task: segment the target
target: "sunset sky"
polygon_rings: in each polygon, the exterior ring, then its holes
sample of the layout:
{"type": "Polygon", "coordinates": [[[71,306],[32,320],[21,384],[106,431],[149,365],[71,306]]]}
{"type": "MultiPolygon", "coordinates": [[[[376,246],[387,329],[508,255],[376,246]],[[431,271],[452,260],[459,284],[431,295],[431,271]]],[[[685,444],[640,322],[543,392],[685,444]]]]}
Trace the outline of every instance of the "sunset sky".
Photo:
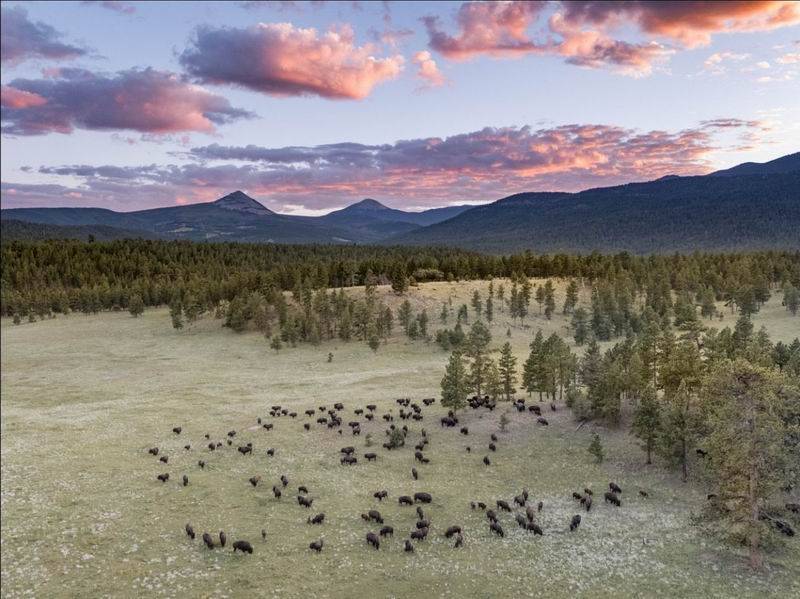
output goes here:
{"type": "Polygon", "coordinates": [[[763,161],[800,150],[800,3],[789,2],[586,2],[408,3],[382,2],[2,2],[2,207],[93,206],[125,211],[211,200],[240,188],[276,212],[317,215],[367,197],[404,210],[489,201],[520,191],[575,190],[677,174],[700,174],[746,161],[763,161]]]}

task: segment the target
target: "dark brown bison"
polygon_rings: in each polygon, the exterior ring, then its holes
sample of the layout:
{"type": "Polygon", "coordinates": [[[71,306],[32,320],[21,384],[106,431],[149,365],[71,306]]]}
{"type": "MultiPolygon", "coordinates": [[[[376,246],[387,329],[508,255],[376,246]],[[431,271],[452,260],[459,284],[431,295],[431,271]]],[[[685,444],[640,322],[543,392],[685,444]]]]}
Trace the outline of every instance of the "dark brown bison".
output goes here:
{"type": "Polygon", "coordinates": [[[404,551],[407,552],[414,552],[414,547],[410,540],[406,539],[404,542],[404,551]]]}
{"type": "Polygon", "coordinates": [[[373,492],[373,497],[381,501],[388,496],[388,492],[386,490],[382,490],[374,493],[373,492]]]}
{"type": "Polygon", "coordinates": [[[416,480],[418,480],[418,473],[416,469],[412,467],[412,471],[411,469],[413,479],[416,480]]]}
{"type": "Polygon", "coordinates": [[[227,537],[224,531],[220,531],[219,536],[220,542],[221,547],[225,547],[227,537]]]}
{"type": "Polygon", "coordinates": [[[383,524],[384,521],[379,511],[375,510],[369,510],[368,513],[368,517],[369,519],[378,523],[383,524]]]}
{"type": "Polygon", "coordinates": [[[621,494],[622,493],[622,489],[615,483],[610,481],[609,486],[609,487],[612,492],[621,494]]]}
{"type": "Polygon", "coordinates": [[[606,492],[604,495],[605,502],[610,503],[617,507],[621,507],[621,502],[615,493],[611,492],[606,492]]]}
{"type": "Polygon", "coordinates": [[[325,518],[325,514],[323,513],[319,513],[313,517],[309,517],[307,520],[308,525],[309,524],[322,524],[325,518]]]}
{"type": "Polygon", "coordinates": [[[581,522],[581,516],[577,514],[572,517],[569,528],[571,532],[572,531],[576,530],[579,526],[581,522]]]}
{"type": "Polygon", "coordinates": [[[507,502],[503,500],[497,500],[496,503],[497,507],[507,512],[511,512],[511,508],[507,502]]]}
{"type": "Polygon", "coordinates": [[[445,532],[445,538],[449,538],[456,534],[460,534],[462,533],[462,529],[459,525],[455,525],[447,528],[445,532]]]}
{"type": "Polygon", "coordinates": [[[247,541],[242,540],[238,540],[233,543],[233,548],[234,554],[237,550],[244,553],[253,554],[253,548],[251,544],[247,541]]]}
{"type": "Polygon", "coordinates": [[[490,531],[496,534],[501,537],[504,537],[504,532],[500,524],[495,521],[491,521],[493,522],[490,522],[490,531]]]}
{"type": "Polygon", "coordinates": [[[313,498],[307,498],[301,495],[298,495],[297,498],[298,504],[304,507],[309,508],[311,507],[313,502],[313,498]]]}
{"type": "Polygon", "coordinates": [[[365,453],[364,456],[367,461],[374,461],[378,458],[376,453],[370,453],[372,452],[368,453],[365,453]]]}
{"type": "Polygon", "coordinates": [[[389,526],[385,526],[380,529],[379,534],[382,537],[389,536],[393,536],[393,527],[389,526]]]}
{"type": "Polygon", "coordinates": [[[414,503],[413,499],[409,496],[403,495],[398,498],[398,501],[400,505],[411,505],[414,503]]]}
{"type": "Polygon", "coordinates": [[[426,503],[431,503],[432,499],[431,494],[424,492],[418,492],[413,494],[414,502],[426,503]]]}
{"type": "Polygon", "coordinates": [[[189,481],[188,476],[184,474],[182,477],[182,482],[184,487],[187,486],[188,486],[189,481]]]}
{"type": "Polygon", "coordinates": [[[185,526],[185,530],[188,536],[193,540],[195,539],[195,532],[193,528],[188,522],[185,526]]]}
{"type": "Polygon", "coordinates": [[[312,542],[309,544],[309,548],[314,551],[318,552],[318,553],[322,551],[323,546],[324,542],[321,538],[320,540],[312,542]]]}
{"type": "Polygon", "coordinates": [[[274,485],[272,489],[273,495],[274,493],[275,498],[280,499],[282,494],[281,489],[274,485]]]}
{"type": "Polygon", "coordinates": [[[169,479],[169,473],[164,473],[163,474],[159,474],[156,478],[163,483],[166,483],[169,479]]]}
{"type": "Polygon", "coordinates": [[[261,479],[261,476],[256,476],[250,477],[248,480],[253,487],[256,487],[261,479]]]}
{"type": "Polygon", "coordinates": [[[483,463],[487,466],[491,465],[491,462],[488,456],[484,456],[483,459],[483,463]]]}
{"type": "Polygon", "coordinates": [[[372,545],[376,550],[380,548],[380,541],[378,535],[371,532],[366,533],[366,541],[368,545],[372,545]]]}
{"type": "Polygon", "coordinates": [[[176,434],[180,434],[182,430],[182,427],[175,427],[171,430],[176,434]]]}

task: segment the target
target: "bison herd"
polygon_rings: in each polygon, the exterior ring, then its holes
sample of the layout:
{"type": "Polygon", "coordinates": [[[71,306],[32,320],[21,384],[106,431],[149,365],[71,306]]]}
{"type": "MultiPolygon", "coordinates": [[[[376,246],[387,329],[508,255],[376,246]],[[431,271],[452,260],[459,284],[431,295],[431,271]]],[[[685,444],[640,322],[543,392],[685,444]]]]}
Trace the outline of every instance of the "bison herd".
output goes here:
{"type": "MultiPolygon", "coordinates": [[[[496,498],[493,502],[469,501],[470,509],[484,512],[489,533],[504,538],[506,534],[499,513],[505,513],[524,531],[540,536],[546,533],[540,517],[544,507],[544,501],[532,501],[526,488],[509,500],[496,498]]],[[[411,553],[436,530],[456,548],[463,547],[465,540],[464,528],[459,524],[445,523],[439,528],[424,511],[422,506],[432,504],[434,500],[432,493],[420,491],[412,493],[395,495],[398,507],[416,506],[416,521],[402,543],[404,552],[411,553]]],[[[374,421],[378,406],[371,404],[352,410],[357,418],[344,424],[343,415],[345,408],[342,403],[335,403],[331,409],[324,405],[303,411],[308,421],[304,422],[300,434],[305,434],[313,428],[322,428],[342,436],[348,429],[351,436],[361,436],[362,420],[374,421]]],[[[388,451],[401,450],[410,431],[408,424],[396,425],[395,420],[420,422],[424,420],[423,407],[409,399],[398,399],[399,414],[385,413],[380,416],[389,425],[384,431],[389,440],[382,446],[388,451]]],[[[382,541],[395,536],[395,528],[379,510],[370,507],[359,515],[368,526],[377,526],[365,533],[366,545],[380,551],[382,541]]],[[[483,446],[497,456],[499,437],[492,433],[486,442],[480,440],[480,434],[459,423],[459,417],[451,410],[438,421],[442,428],[458,428],[458,433],[473,440],[473,445],[465,447],[467,454],[471,454],[473,446],[483,446]]],[[[419,431],[420,440],[413,448],[410,470],[412,480],[420,480],[420,472],[414,464],[424,470],[424,466],[431,463],[430,437],[422,427],[419,431]]],[[[298,419],[298,413],[274,404],[269,411],[272,423],[258,417],[256,430],[271,431],[279,418],[298,419]]],[[[539,405],[526,406],[524,401],[516,399],[511,406],[519,412],[530,413],[538,424],[548,427],[549,423],[542,415],[539,405]]],[[[611,481],[603,495],[605,503],[616,509],[622,506],[622,487],[611,481]]],[[[343,446],[338,453],[340,466],[356,467],[359,463],[356,446],[343,446]]],[[[584,487],[583,492],[572,492],[572,499],[588,514],[593,508],[593,490],[584,487]]],[[[208,550],[226,546],[226,534],[221,530],[216,538],[205,531],[200,537],[208,550]]],[[[275,501],[280,501],[290,484],[288,476],[284,474],[270,487],[275,501]]],[[[310,509],[314,502],[307,485],[298,485],[296,499],[300,507],[310,509]]],[[[577,532],[582,523],[582,516],[576,512],[569,520],[552,532],[577,532]]],[[[496,404],[487,397],[473,397],[468,402],[471,409],[495,410],[496,404]]],[[[247,461],[259,452],[252,442],[237,444],[236,451],[247,461]]],[[[233,552],[252,554],[254,549],[250,541],[239,539],[232,543],[233,552]]],[[[323,527],[328,521],[324,512],[305,517],[306,525],[323,527]]],[[[220,441],[215,441],[206,433],[208,452],[219,452],[226,446],[220,441]]],[[[168,457],[157,447],[150,447],[147,452],[165,464],[169,464],[168,457]]],[[[371,492],[372,499],[379,504],[391,496],[387,489],[371,492]]],[[[380,462],[380,454],[374,450],[363,453],[364,463],[380,462]]],[[[262,474],[254,474],[246,480],[256,490],[262,486],[262,474]]],[[[323,552],[324,542],[321,538],[308,544],[309,551],[323,552]]],[[[794,534],[789,524],[774,520],[775,527],[788,535],[794,534]]],[[[225,439],[227,446],[234,446],[238,431],[230,430],[225,439]]],[[[186,524],[185,533],[193,542],[197,536],[192,524],[186,524]]],[[[170,473],[157,474],[156,479],[165,485],[170,479],[170,473]]],[[[490,467],[492,463],[488,453],[479,458],[485,467],[490,467]]],[[[268,457],[275,457],[276,447],[260,450],[268,457]]],[[[174,435],[184,435],[183,425],[172,428],[174,435]]],[[[435,399],[423,399],[422,404],[427,408],[435,403],[435,399]]],[[[183,487],[189,486],[188,474],[182,474],[183,487]]],[[[198,460],[199,469],[206,469],[206,460],[198,460]]],[[[798,511],[798,504],[787,504],[787,509],[798,511]]],[[[267,530],[261,529],[262,540],[267,541],[267,530]]],[[[649,493],[640,489],[640,497],[647,498],[649,493]]],[[[185,444],[186,451],[191,451],[191,444],[185,444]]],[[[550,411],[557,411],[553,403],[550,411]]]]}

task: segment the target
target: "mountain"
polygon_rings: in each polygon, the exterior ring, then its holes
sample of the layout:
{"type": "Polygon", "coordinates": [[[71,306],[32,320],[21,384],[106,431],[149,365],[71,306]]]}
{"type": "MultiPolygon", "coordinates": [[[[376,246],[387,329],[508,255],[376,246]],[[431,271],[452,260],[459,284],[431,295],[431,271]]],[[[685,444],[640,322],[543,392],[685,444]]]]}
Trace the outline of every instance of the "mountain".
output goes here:
{"type": "Polygon", "coordinates": [[[330,213],[319,218],[320,222],[357,231],[361,239],[372,241],[378,241],[394,235],[414,230],[424,226],[437,223],[452,217],[470,208],[470,206],[453,206],[428,210],[421,212],[408,212],[390,208],[373,199],[368,198],[339,210],[330,213]]]}
{"type": "Polygon", "coordinates": [[[718,174],[694,177],[669,177],[649,182],[586,190],[578,193],[522,193],[468,210],[446,221],[390,238],[384,243],[410,245],[450,245],[468,249],[498,253],[527,250],[546,253],[611,252],[649,253],[800,248],[800,168],[791,168],[796,159],[762,164],[753,174],[718,174]]]}
{"type": "Polygon", "coordinates": [[[456,206],[419,212],[407,212],[389,208],[374,200],[368,199],[321,217],[292,216],[275,213],[241,191],[236,191],[213,202],[175,206],[130,212],[118,212],[97,208],[21,208],[0,210],[0,218],[44,225],[67,226],[104,226],[139,232],[147,232],[158,237],[195,240],[288,243],[367,243],[374,242],[433,223],[438,222],[469,208],[469,206],[456,206]]]}
{"type": "Polygon", "coordinates": [[[728,169],[716,171],[707,176],[728,176],[751,175],[760,175],[783,174],[800,171],[800,152],[784,156],[768,162],[762,163],[746,162],[728,169]]]}
{"type": "Polygon", "coordinates": [[[104,225],[62,225],[40,224],[9,219],[0,220],[0,238],[4,242],[19,240],[23,241],[49,239],[73,239],[86,241],[93,238],[98,241],[108,241],[127,238],[160,239],[159,235],[146,231],[139,231],[104,225]]]}

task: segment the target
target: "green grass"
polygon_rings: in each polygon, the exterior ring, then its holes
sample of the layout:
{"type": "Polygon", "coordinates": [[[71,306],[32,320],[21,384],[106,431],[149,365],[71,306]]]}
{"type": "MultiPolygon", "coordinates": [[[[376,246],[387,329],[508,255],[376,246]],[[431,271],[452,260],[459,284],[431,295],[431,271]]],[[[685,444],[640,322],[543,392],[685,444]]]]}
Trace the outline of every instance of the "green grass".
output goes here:
{"type": "MultiPolygon", "coordinates": [[[[185,596],[374,597],[623,596],[786,597],[800,594],[800,550],[794,538],[770,555],[765,572],[750,573],[741,552],[706,537],[688,523],[705,499],[701,465],[695,463],[693,481],[686,485],[659,465],[647,467],[634,440],[622,432],[577,425],[565,409],[547,415],[552,426],[538,427],[531,416],[514,412],[489,469],[479,461],[502,412],[466,411],[461,418],[471,435],[439,428],[440,405],[426,409],[423,425],[430,433],[429,466],[418,466],[420,481],[409,476],[421,424],[411,422],[408,447],[391,453],[382,449],[384,421],[363,425],[361,437],[342,436],[318,426],[304,433],[305,408],[342,401],[349,421],[353,408],[376,402],[379,413],[397,412],[395,397],[435,397],[447,355],[432,344],[395,337],[375,354],[362,343],[325,343],[273,352],[259,334],[233,334],[211,318],[178,333],[171,329],[167,310],[157,309],[136,320],[125,313],[65,317],[18,326],[2,321],[2,596],[185,596]],[[482,513],[469,510],[469,500],[509,500],[524,487],[545,504],[541,518],[546,536],[535,538],[519,530],[510,515],[501,515],[506,538],[492,537],[482,513]],[[416,521],[413,508],[397,506],[396,496],[424,490],[433,493],[434,503],[424,509],[434,523],[430,537],[411,556],[402,552],[402,542],[416,521]],[[570,517],[579,511],[570,493],[589,485],[599,493],[613,479],[624,488],[622,509],[604,506],[597,492],[595,506],[576,533],[566,533],[570,517]],[[187,521],[199,532],[226,530],[230,539],[249,539],[256,549],[253,556],[205,550],[199,539],[191,543],[182,530],[187,521]],[[364,533],[377,528],[361,521],[359,513],[376,507],[397,532],[377,552],[365,546],[364,533]],[[368,432],[372,433],[379,462],[344,468],[338,464],[339,448],[353,443],[361,455],[368,432]],[[255,457],[242,457],[232,448],[210,453],[203,433],[221,440],[229,429],[238,430],[237,443],[254,442],[255,457]],[[281,417],[269,433],[255,426],[274,403],[299,411],[297,420],[281,417]],[[586,449],[595,430],[602,436],[607,458],[601,466],[592,464],[586,449]],[[465,527],[465,547],[455,551],[441,533],[452,523],[465,527]],[[297,505],[294,491],[300,483],[308,486],[315,501],[311,511],[297,505]],[[270,489],[284,473],[292,481],[281,502],[273,499],[270,489]],[[155,444],[171,458],[165,467],[145,451],[155,444]],[[309,541],[324,537],[326,549],[319,556],[307,550],[309,541]],[[324,526],[307,526],[305,519],[322,510],[326,515],[324,526]],[[371,496],[379,488],[391,494],[381,506],[371,496]],[[246,480],[257,473],[264,479],[256,490],[246,480]],[[165,486],[154,479],[162,471],[173,477],[165,486]],[[180,487],[181,474],[189,474],[190,486],[180,487]],[[169,431],[179,424],[185,429],[178,438],[169,431]],[[650,499],[639,499],[637,489],[647,489],[650,499]],[[277,448],[274,459],[264,455],[267,447],[277,448]],[[259,538],[262,527],[269,533],[266,544],[259,538]]],[[[456,305],[467,302],[476,283],[425,285],[409,293],[415,307],[426,305],[435,332],[442,301],[452,294],[456,305]]],[[[778,341],[800,336],[800,318],[791,319],[775,297],[755,319],[778,341]]],[[[537,327],[567,335],[564,320],[533,317],[526,327],[513,326],[511,340],[520,362],[537,327]]],[[[496,314],[493,347],[505,342],[506,314],[496,314]]],[[[727,313],[722,326],[736,320],[727,313]]]]}

